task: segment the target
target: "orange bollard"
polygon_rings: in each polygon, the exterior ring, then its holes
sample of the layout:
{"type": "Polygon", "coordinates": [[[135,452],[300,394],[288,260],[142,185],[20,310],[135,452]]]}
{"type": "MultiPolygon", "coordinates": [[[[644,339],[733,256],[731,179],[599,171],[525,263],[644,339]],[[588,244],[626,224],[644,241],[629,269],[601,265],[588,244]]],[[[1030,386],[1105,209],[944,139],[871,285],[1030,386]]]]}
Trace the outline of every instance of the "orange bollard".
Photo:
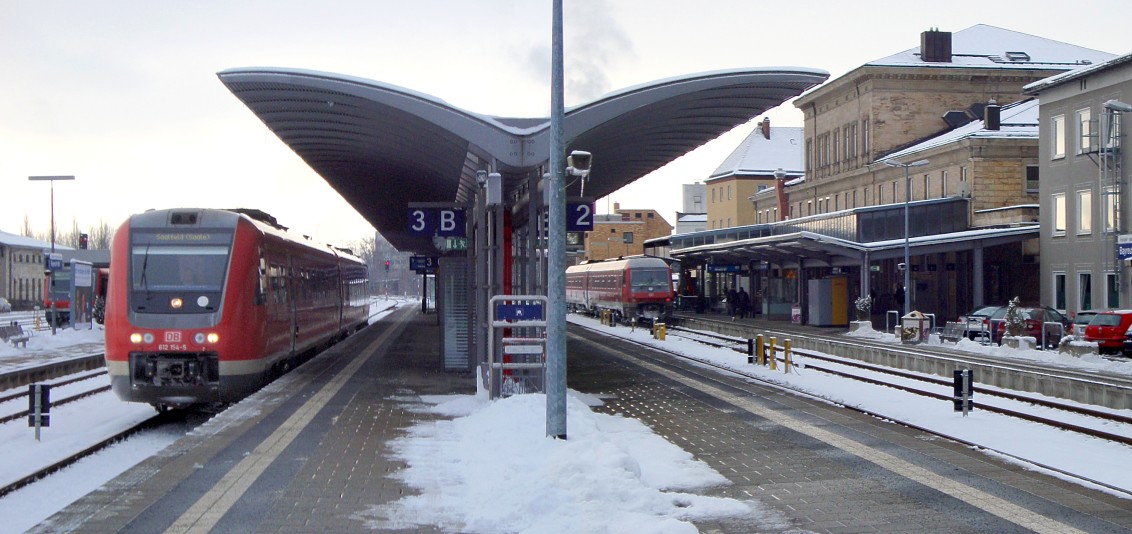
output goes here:
{"type": "Polygon", "coordinates": [[[768,356],[767,360],[771,369],[776,371],[776,338],[771,336],[768,349],[768,356]]]}
{"type": "Polygon", "coordinates": [[[792,364],[791,341],[789,338],[784,341],[784,372],[788,374],[791,372],[792,364]]]}

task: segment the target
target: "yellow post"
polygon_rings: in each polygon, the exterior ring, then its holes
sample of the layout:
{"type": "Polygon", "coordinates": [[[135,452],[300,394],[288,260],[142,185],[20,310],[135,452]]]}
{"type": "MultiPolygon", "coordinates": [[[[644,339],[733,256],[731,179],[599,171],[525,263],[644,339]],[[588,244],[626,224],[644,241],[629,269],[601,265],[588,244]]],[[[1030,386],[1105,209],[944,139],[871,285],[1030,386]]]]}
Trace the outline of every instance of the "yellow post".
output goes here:
{"type": "Polygon", "coordinates": [[[765,345],[764,338],[762,334],[758,334],[755,339],[755,361],[759,366],[764,365],[765,361],[765,345]]]}
{"type": "Polygon", "coordinates": [[[666,323],[659,323],[658,328],[658,335],[660,341],[665,341],[666,337],[666,323]]]}
{"type": "Polygon", "coordinates": [[[791,339],[785,339],[784,342],[784,372],[788,374],[791,370],[792,366],[791,343],[791,339]]]}
{"type": "Polygon", "coordinates": [[[769,346],[768,362],[771,370],[777,370],[776,357],[776,338],[771,336],[769,346]]]}

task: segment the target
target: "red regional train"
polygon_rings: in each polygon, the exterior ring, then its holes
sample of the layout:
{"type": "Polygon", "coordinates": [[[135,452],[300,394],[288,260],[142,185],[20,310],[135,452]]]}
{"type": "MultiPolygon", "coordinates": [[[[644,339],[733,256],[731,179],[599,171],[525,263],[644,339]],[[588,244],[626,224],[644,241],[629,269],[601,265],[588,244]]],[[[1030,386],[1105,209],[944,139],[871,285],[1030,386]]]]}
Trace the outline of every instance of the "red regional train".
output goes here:
{"type": "Polygon", "coordinates": [[[642,319],[653,321],[665,317],[670,310],[673,299],[671,270],[667,262],[657,257],[636,256],[627,258],[580,264],[567,268],[565,285],[567,305],[571,310],[595,314],[603,310],[612,310],[620,321],[635,322],[642,319]]]}
{"type": "Polygon", "coordinates": [[[106,358],[113,391],[124,401],[149,403],[160,411],[172,408],[230,403],[247,396],[296,364],[313,349],[332,343],[363,327],[368,320],[367,268],[361,260],[336,249],[291,237],[271,216],[257,210],[167,209],[132,215],[114,235],[105,318],[106,358]]]}

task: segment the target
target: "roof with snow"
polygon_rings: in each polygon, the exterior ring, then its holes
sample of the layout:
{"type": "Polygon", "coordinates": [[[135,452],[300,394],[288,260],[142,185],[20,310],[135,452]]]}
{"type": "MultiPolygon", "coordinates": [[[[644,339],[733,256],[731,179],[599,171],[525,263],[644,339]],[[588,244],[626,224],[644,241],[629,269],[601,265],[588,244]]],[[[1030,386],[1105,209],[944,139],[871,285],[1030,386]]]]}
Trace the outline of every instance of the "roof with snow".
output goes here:
{"type": "Polygon", "coordinates": [[[922,67],[929,64],[935,67],[1013,69],[1069,69],[1111,60],[1114,54],[988,25],[978,24],[951,34],[951,62],[928,62],[922,59],[920,46],[866,63],[871,66],[922,67]]]}
{"type": "Polygon", "coordinates": [[[1013,138],[1033,139],[1037,141],[1039,134],[1039,103],[1037,99],[1029,99],[1002,106],[1000,113],[1000,128],[996,130],[987,130],[984,119],[976,119],[965,125],[879,158],[882,160],[902,157],[957,142],[964,139],[1013,138]]]}
{"type": "Polygon", "coordinates": [[[763,126],[768,123],[761,122],[719,166],[709,177],[708,181],[729,177],[755,176],[771,178],[777,169],[783,169],[790,176],[799,176],[804,172],[803,155],[803,127],[783,127],[763,126]]]}
{"type": "Polygon", "coordinates": [[[1026,94],[1038,94],[1043,90],[1099,72],[1125,64],[1132,61],[1132,54],[1127,54],[1104,62],[1081,67],[1046,78],[1026,85],[1023,89],[1026,94]]]}
{"type": "MultiPolygon", "coordinates": [[[[15,247],[42,249],[48,250],[51,249],[51,243],[42,241],[34,238],[18,235],[0,231],[0,245],[15,247]]],[[[62,246],[57,243],[55,249],[69,249],[71,248],[62,246]]]]}

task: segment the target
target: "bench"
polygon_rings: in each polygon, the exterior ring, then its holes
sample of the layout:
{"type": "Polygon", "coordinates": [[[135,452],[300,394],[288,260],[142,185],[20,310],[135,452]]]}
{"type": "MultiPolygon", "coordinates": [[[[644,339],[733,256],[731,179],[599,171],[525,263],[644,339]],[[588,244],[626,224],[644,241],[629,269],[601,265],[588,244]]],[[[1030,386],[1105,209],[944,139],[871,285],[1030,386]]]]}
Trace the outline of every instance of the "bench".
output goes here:
{"type": "Polygon", "coordinates": [[[954,342],[956,343],[966,336],[966,325],[961,322],[954,322],[948,321],[940,334],[940,339],[943,341],[954,342]]]}
{"type": "Polygon", "coordinates": [[[4,341],[9,342],[14,346],[22,346],[25,348],[30,336],[24,332],[21,326],[17,323],[14,322],[9,325],[0,326],[0,336],[4,341]]]}

